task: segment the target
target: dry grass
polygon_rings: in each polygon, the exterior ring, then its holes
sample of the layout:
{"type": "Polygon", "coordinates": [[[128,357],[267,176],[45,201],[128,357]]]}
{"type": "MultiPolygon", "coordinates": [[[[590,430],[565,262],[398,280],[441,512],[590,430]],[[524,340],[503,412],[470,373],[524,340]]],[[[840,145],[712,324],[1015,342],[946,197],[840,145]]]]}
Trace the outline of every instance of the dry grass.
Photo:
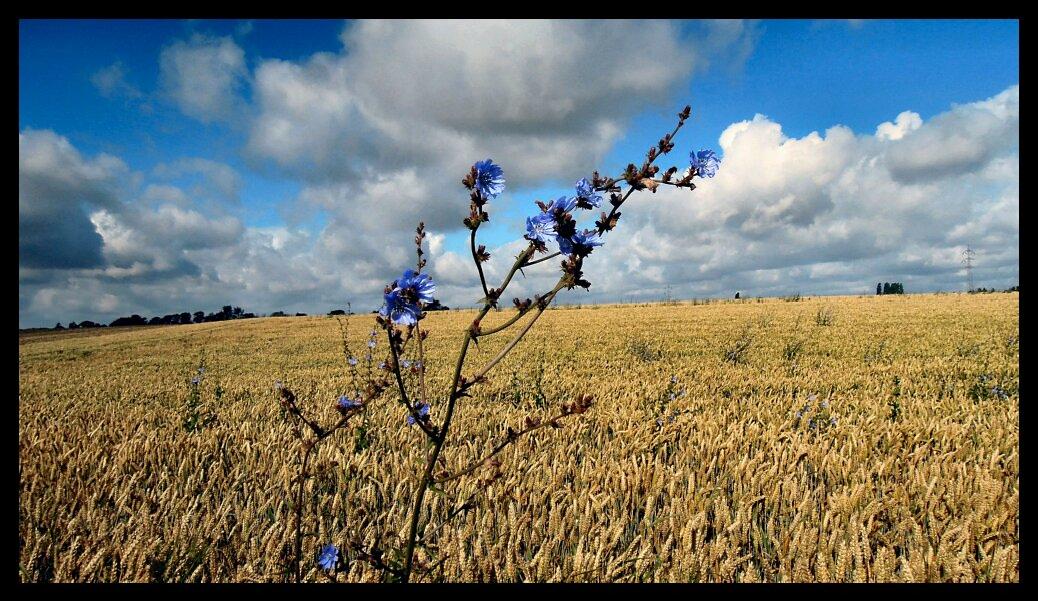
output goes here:
{"type": "MultiPolygon", "coordinates": [[[[636,307],[593,307],[551,310],[455,417],[456,443],[445,448],[446,464],[455,469],[478,457],[527,415],[546,416],[579,393],[593,392],[597,404],[558,431],[540,430],[502,453],[504,474],[474,508],[434,535],[419,557],[444,561],[427,579],[480,581],[1019,581],[1019,427],[1018,294],[922,295],[636,307]],[[660,352],[658,361],[638,360],[629,349],[638,336],[660,352]],[[748,329],[754,342],[735,363],[723,354],[748,329]],[[814,316],[832,306],[832,325],[818,326],[814,316]],[[670,376],[685,393],[669,401],[670,376]],[[796,415],[811,394],[818,395],[807,415],[796,415]]],[[[19,456],[20,487],[19,538],[21,579],[35,581],[282,581],[290,571],[293,536],[290,485],[299,457],[272,385],[279,378],[296,392],[304,408],[331,422],[334,400],[347,389],[338,324],[330,317],[306,317],[20,337],[19,456]],[[189,384],[204,350],[207,368],[202,396],[212,402],[216,384],[223,390],[216,425],[188,434],[181,425],[189,384]]],[[[319,544],[355,538],[391,544],[406,532],[411,494],[420,477],[424,440],[392,398],[384,398],[368,410],[370,446],[356,453],[351,428],[320,448],[307,496],[311,521],[305,542],[307,580],[320,580],[312,560],[319,544]]],[[[431,387],[441,391],[470,312],[450,312],[428,317],[431,387]]],[[[435,524],[476,486],[472,476],[447,485],[447,495],[431,494],[426,505],[435,524]]],[[[507,341],[501,335],[483,340],[468,362],[476,368],[507,341]]],[[[351,343],[361,349],[371,317],[351,317],[351,343]]],[[[359,562],[342,580],[376,580],[379,574],[359,562]]]]}

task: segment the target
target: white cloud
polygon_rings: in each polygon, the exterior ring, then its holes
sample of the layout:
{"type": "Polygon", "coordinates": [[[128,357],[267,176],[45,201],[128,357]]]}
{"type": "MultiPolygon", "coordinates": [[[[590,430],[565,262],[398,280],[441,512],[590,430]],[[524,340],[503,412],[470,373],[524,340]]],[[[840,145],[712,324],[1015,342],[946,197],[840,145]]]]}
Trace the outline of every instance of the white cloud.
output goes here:
{"type": "Polygon", "coordinates": [[[999,153],[1016,147],[1019,143],[1019,86],[1012,86],[996,96],[984,101],[958,106],[903,136],[889,147],[885,160],[892,176],[900,182],[921,182],[965,172],[972,172],[983,168],[999,153]]]}
{"type": "Polygon", "coordinates": [[[908,133],[917,129],[923,124],[919,114],[911,111],[904,111],[897,116],[895,122],[884,122],[877,127],[876,133],[876,137],[880,139],[891,140],[898,140],[904,137],[908,133]]]}
{"type": "MultiPolygon", "coordinates": [[[[471,306],[480,294],[471,258],[451,245],[468,203],[458,183],[473,157],[490,156],[507,167],[509,189],[494,206],[533,200],[512,197],[521,186],[573,180],[596,168],[635,114],[660,101],[707,63],[737,62],[756,35],[751,23],[706,23],[703,35],[684,36],[670,23],[566,22],[496,23],[361,22],[344,31],[342,53],[320,53],[301,61],[263,60],[254,71],[251,108],[237,94],[249,77],[242,51],[230,39],[196,38],[167,47],[162,58],[164,88],[186,113],[207,123],[242,112],[247,140],[243,152],[253,165],[270,164],[304,184],[289,211],[320,209],[327,218],[322,230],[308,232],[291,223],[275,227],[245,227],[240,206],[222,201],[240,196],[243,179],[231,166],[205,159],[186,158],[155,167],[142,187],[122,161],[106,154],[85,157],[54,132],[23,131],[19,139],[20,321],[106,320],[132,312],[149,315],[236,305],[252,311],[325,311],[352,301],[355,311],[375,308],[383,285],[414,262],[413,227],[422,219],[428,226],[429,271],[438,282],[438,297],[450,306],[471,306]],[[66,248],[49,256],[39,248],[66,248]]],[[[1019,282],[1019,103],[1017,86],[987,100],[959,106],[926,121],[907,110],[863,135],[838,125],[794,139],[763,114],[731,125],[719,136],[722,170],[692,193],[663,186],[656,194],[639,193],[625,206],[619,226],[585,264],[592,291],[568,291],[559,300],[570,302],[663,297],[669,285],[675,298],[707,295],[866,292],[878,281],[904,281],[908,291],[961,288],[960,253],[967,243],[978,249],[977,285],[1008,286],[1019,282]]],[[[557,260],[519,274],[505,296],[527,297],[549,288],[558,277],[557,260]]],[[[517,228],[515,241],[491,249],[487,278],[496,283],[524,243],[517,228]]],[[[680,136],[675,161],[685,162],[680,136]]]]}
{"type": "Polygon", "coordinates": [[[214,38],[196,34],[188,41],[179,40],[162,50],[160,58],[160,75],[164,92],[180,109],[184,114],[206,123],[233,118],[242,106],[240,91],[248,77],[244,52],[230,37],[214,38]]]}
{"type": "Polygon", "coordinates": [[[112,98],[121,96],[132,99],[140,98],[142,94],[139,89],[126,81],[126,71],[121,62],[118,61],[94,73],[90,80],[104,98],[112,98]]]}

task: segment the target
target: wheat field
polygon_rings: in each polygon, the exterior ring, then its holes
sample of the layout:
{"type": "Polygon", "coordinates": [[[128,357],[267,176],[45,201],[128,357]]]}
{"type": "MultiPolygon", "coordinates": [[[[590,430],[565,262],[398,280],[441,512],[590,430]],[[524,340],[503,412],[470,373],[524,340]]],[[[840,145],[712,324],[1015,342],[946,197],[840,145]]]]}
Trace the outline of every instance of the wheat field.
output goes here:
{"type": "MultiPolygon", "coordinates": [[[[427,496],[428,526],[418,559],[433,567],[422,581],[758,582],[1019,581],[1019,296],[1001,293],[815,298],[559,308],[548,310],[519,347],[459,406],[444,457],[449,470],[479,458],[526,416],[545,417],[580,394],[594,394],[592,410],[523,438],[500,454],[502,476],[480,494],[476,483],[489,467],[427,496]],[[476,505],[441,527],[444,517],[472,494],[476,505]]],[[[295,392],[303,409],[328,424],[335,419],[334,399],[350,390],[339,322],[333,317],[260,319],[179,326],[23,334],[19,339],[19,578],[24,581],[277,582],[291,580],[294,535],[292,483],[301,455],[273,385],[278,379],[295,392]],[[202,360],[201,409],[216,420],[192,431],[183,425],[193,377],[202,360]]],[[[392,550],[406,534],[413,490],[419,482],[427,443],[389,392],[367,409],[363,432],[352,425],[319,447],[305,494],[304,580],[324,582],[314,561],[319,545],[354,540],[392,550]]],[[[431,312],[425,323],[429,385],[441,400],[471,311],[431,312]]],[[[477,369],[508,341],[508,333],[483,338],[470,352],[466,372],[477,369]]],[[[349,317],[349,347],[364,350],[372,315],[349,317]]],[[[357,561],[338,581],[376,581],[381,573],[357,561]]],[[[512,315],[507,309],[484,320],[489,327],[512,315]]],[[[442,418],[443,401],[432,403],[432,419],[442,418]]]]}

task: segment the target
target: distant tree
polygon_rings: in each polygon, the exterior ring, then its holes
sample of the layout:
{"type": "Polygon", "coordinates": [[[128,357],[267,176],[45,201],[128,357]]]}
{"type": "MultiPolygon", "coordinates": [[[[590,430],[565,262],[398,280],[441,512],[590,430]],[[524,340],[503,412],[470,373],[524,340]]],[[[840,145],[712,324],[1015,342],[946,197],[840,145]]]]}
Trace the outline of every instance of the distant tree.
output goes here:
{"type": "Polygon", "coordinates": [[[162,318],[155,316],[156,317],[152,317],[148,322],[148,325],[160,325],[162,322],[162,318]]]}
{"type": "Polygon", "coordinates": [[[269,315],[272,317],[285,317],[286,315],[284,312],[279,310],[274,312],[269,315]]]}
{"type": "Polygon", "coordinates": [[[297,316],[307,316],[307,314],[306,313],[302,313],[298,312],[294,315],[297,316]]]}
{"type": "Polygon", "coordinates": [[[734,298],[736,299],[740,299],[740,292],[736,292],[734,298]]]}
{"type": "Polygon", "coordinates": [[[193,313],[193,319],[194,323],[203,323],[205,320],[205,313],[202,311],[197,311],[193,313]]]}
{"type": "Polygon", "coordinates": [[[79,328],[93,328],[100,327],[100,324],[98,324],[89,320],[86,320],[79,323],[79,328]]]}
{"type": "Polygon", "coordinates": [[[242,320],[243,319],[255,318],[257,316],[253,313],[249,312],[250,313],[243,313],[241,316],[242,320]]]}
{"type": "Polygon", "coordinates": [[[431,303],[426,304],[424,308],[425,311],[445,311],[449,310],[449,307],[442,305],[438,299],[434,299],[431,303]]]}
{"type": "Polygon", "coordinates": [[[878,295],[882,295],[882,287],[881,283],[877,283],[876,294],[878,295]]]}
{"type": "Polygon", "coordinates": [[[65,329],[59,321],[53,329],[56,330],[63,330],[65,329]]]}
{"type": "Polygon", "coordinates": [[[884,282],[883,285],[882,290],[882,294],[890,294],[890,285],[888,282],[884,282]]]}
{"type": "Polygon", "coordinates": [[[70,322],[68,328],[69,330],[78,329],[79,327],[77,323],[73,321],[74,322],[70,322]]]}
{"type": "Polygon", "coordinates": [[[232,314],[236,319],[241,317],[243,311],[241,307],[233,307],[232,312],[232,314]]]}
{"type": "Polygon", "coordinates": [[[179,314],[179,324],[188,324],[192,323],[192,315],[188,312],[183,312],[179,314]]]}
{"type": "Polygon", "coordinates": [[[344,315],[346,314],[345,310],[339,309],[334,309],[328,313],[328,315],[333,316],[340,315],[344,315]]]}

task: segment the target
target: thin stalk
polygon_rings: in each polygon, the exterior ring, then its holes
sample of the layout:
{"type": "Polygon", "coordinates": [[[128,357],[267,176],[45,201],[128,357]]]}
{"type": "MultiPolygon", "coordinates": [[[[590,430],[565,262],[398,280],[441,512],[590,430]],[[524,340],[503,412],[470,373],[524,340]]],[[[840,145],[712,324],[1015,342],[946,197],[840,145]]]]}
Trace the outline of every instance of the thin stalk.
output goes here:
{"type": "Polygon", "coordinates": [[[406,558],[403,573],[403,581],[408,583],[413,565],[414,551],[420,514],[426,491],[432,479],[432,473],[441,450],[446,439],[457,398],[458,385],[464,360],[472,336],[471,330],[467,332],[456,364],[451,393],[449,397],[447,411],[441,431],[436,439],[417,493],[408,535],[408,543],[405,553],[406,558]]]}
{"type": "Polygon", "coordinates": [[[392,370],[399,388],[400,394],[400,401],[405,406],[412,417],[430,439],[436,440],[437,436],[433,428],[422,419],[415,408],[408,399],[404,383],[402,379],[397,351],[393,342],[390,331],[387,328],[387,335],[393,361],[392,370]]]}
{"type": "Polygon", "coordinates": [[[527,311],[519,311],[518,313],[502,324],[493,328],[485,330],[481,330],[476,336],[481,337],[487,336],[501,331],[509,327],[529,312],[527,311]]]}
{"type": "MultiPolygon", "coordinates": [[[[434,442],[416,497],[410,524],[402,580],[408,582],[412,571],[414,556],[414,550],[421,511],[427,489],[433,480],[433,472],[448,434],[456,403],[462,369],[469,345],[474,338],[471,327],[466,332],[456,363],[446,415],[442,426],[434,442]]],[[[533,251],[534,247],[531,243],[516,259],[499,289],[502,293],[507,287],[514,275],[533,251]]],[[[476,321],[483,318],[489,311],[492,306],[488,295],[476,321]]]]}
{"type": "Polygon", "coordinates": [[[536,311],[533,318],[526,324],[506,346],[472,378],[472,381],[477,381],[484,376],[514,348],[530,329],[554,298],[563,285],[561,279],[554,289],[544,297],[542,304],[536,311]]]}
{"type": "Polygon", "coordinates": [[[470,239],[470,246],[472,257],[476,265],[479,275],[485,298],[489,300],[489,292],[480,259],[477,255],[475,241],[478,224],[471,230],[470,239]]]}
{"type": "Polygon", "coordinates": [[[536,260],[525,263],[522,267],[527,267],[549,260],[562,254],[560,250],[556,252],[536,260]]]}
{"type": "Polygon", "coordinates": [[[454,474],[434,480],[436,484],[442,484],[459,478],[475,471],[488,462],[488,461],[522,436],[542,428],[556,424],[558,420],[570,414],[562,413],[556,417],[514,433],[501,442],[486,456],[454,474]]]}
{"type": "Polygon", "coordinates": [[[302,545],[302,528],[303,506],[303,491],[307,468],[310,455],[317,442],[308,445],[304,454],[301,471],[299,477],[297,489],[296,510],[296,544],[295,548],[296,576],[296,584],[300,583],[302,575],[301,561],[302,545]]]}

